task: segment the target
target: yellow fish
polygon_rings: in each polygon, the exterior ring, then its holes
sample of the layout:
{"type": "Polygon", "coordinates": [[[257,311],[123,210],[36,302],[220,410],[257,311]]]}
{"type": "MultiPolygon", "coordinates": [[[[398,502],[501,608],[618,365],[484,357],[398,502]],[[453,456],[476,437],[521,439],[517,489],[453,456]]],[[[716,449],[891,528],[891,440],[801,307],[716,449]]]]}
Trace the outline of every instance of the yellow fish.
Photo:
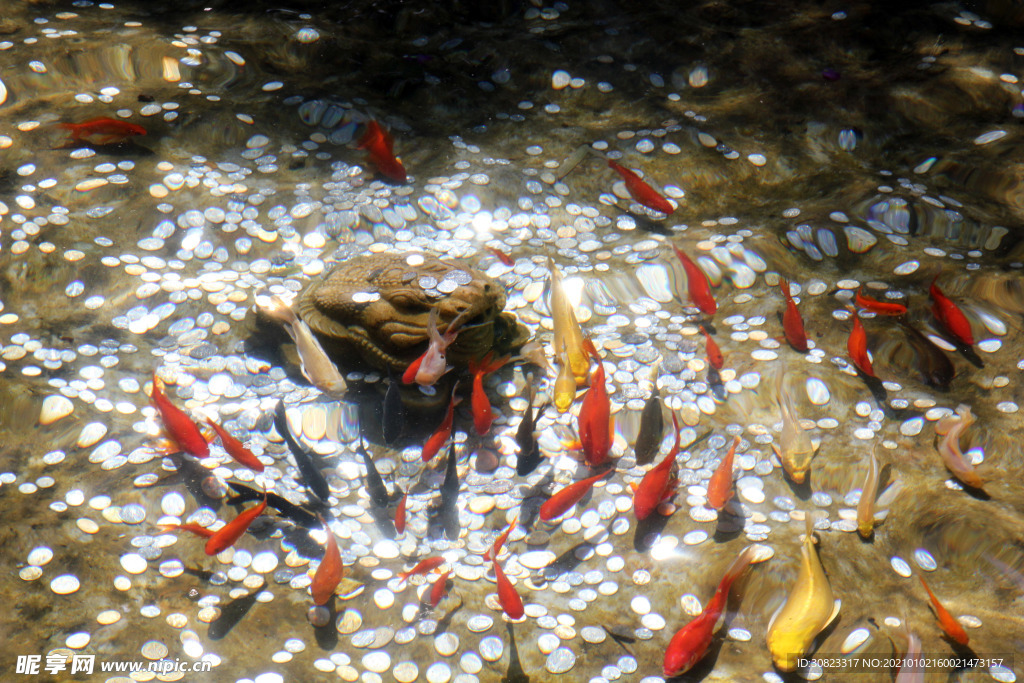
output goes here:
{"type": "Polygon", "coordinates": [[[782,427],[779,437],[779,446],[773,443],[772,447],[782,464],[784,471],[796,485],[803,483],[809,470],[811,460],[817,448],[800,423],[791,397],[784,384],[784,376],[780,375],[778,379],[778,402],[782,418],[782,427]]]}
{"type": "Polygon", "coordinates": [[[815,638],[839,613],[840,601],[834,600],[832,591],[814,547],[815,543],[810,513],[806,513],[806,533],[801,551],[801,563],[798,575],[785,603],[773,616],[768,626],[767,645],[775,665],[780,671],[789,672],[797,669],[797,661],[808,653],[815,638]]]}
{"type": "Polygon", "coordinates": [[[862,489],[857,508],[857,529],[860,536],[866,540],[871,537],[875,525],[884,520],[888,513],[888,507],[902,488],[902,483],[898,480],[893,481],[880,496],[878,495],[879,477],[879,468],[877,459],[872,452],[869,461],[869,468],[862,489]]]}
{"type": "Polygon", "coordinates": [[[960,437],[975,421],[975,417],[972,413],[969,405],[961,404],[956,409],[956,417],[945,417],[937,423],[935,428],[937,433],[943,436],[937,447],[939,453],[946,467],[959,481],[973,488],[982,490],[985,482],[980,476],[974,466],[963,454],[959,445],[960,437]]]}
{"type": "Polygon", "coordinates": [[[550,274],[550,309],[552,317],[554,337],[553,341],[555,358],[561,359],[564,352],[567,356],[569,365],[577,386],[584,386],[588,378],[590,359],[583,345],[583,334],[570,301],[564,290],[561,273],[549,256],[548,263],[550,274]]]}
{"type": "Polygon", "coordinates": [[[559,366],[559,371],[554,384],[554,403],[559,413],[564,413],[569,410],[576,397],[576,382],[571,370],[571,365],[567,357],[567,353],[563,352],[558,358],[559,366]]]}

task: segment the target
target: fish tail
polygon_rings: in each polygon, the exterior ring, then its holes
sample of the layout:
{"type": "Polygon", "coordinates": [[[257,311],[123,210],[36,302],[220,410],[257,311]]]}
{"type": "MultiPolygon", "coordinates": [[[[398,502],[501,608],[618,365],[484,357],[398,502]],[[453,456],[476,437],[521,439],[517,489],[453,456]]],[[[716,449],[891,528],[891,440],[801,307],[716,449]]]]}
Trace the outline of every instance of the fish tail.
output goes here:
{"type": "Polygon", "coordinates": [[[787,299],[791,296],[789,283],[785,278],[779,277],[779,285],[781,290],[783,294],[787,299]]]}
{"type": "Polygon", "coordinates": [[[289,330],[298,323],[298,318],[290,306],[281,299],[275,295],[270,295],[268,305],[260,305],[260,309],[264,314],[282,324],[286,325],[289,330]]]}

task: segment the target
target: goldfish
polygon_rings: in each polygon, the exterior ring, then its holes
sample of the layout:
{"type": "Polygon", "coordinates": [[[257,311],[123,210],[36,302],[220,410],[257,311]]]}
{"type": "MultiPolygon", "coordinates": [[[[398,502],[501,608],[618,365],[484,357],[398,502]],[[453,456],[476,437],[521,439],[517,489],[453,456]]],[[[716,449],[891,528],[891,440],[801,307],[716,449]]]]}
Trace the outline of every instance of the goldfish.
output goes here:
{"type": "Polygon", "coordinates": [[[462,314],[450,323],[443,336],[439,333],[437,325],[438,313],[437,308],[432,308],[428,316],[427,329],[429,341],[427,350],[409,366],[402,376],[402,383],[407,384],[416,383],[422,386],[432,386],[440,377],[451,369],[446,363],[445,353],[449,345],[454,342],[459,332],[458,325],[462,314]]]}
{"type": "Polygon", "coordinates": [[[167,524],[159,525],[160,529],[165,531],[172,530],[181,530],[188,531],[194,534],[208,539],[215,534],[215,530],[200,526],[198,523],[192,522],[191,523],[179,524],[167,524]]]}
{"type": "Polygon", "coordinates": [[[511,531],[516,525],[518,521],[518,514],[509,524],[503,533],[497,536],[491,547],[484,553],[484,560],[489,561],[494,557],[496,558],[500,552],[511,531]]]}
{"type": "Polygon", "coordinates": [[[874,378],[877,377],[873,369],[871,359],[867,349],[867,339],[865,331],[858,315],[853,312],[853,327],[850,333],[847,346],[849,355],[856,368],[866,375],[874,378]]]}
{"type": "Polygon", "coordinates": [[[899,323],[906,333],[906,341],[912,349],[917,362],[915,364],[923,382],[941,391],[948,391],[952,380],[955,374],[955,368],[942,349],[938,347],[928,338],[902,318],[898,318],[899,323]]]}
{"type": "Polygon", "coordinates": [[[587,464],[593,468],[606,464],[613,437],[614,429],[610,409],[610,401],[605,380],[605,371],[599,356],[591,341],[587,338],[585,345],[598,364],[590,382],[590,387],[583,397],[578,418],[580,440],[587,464]]]}
{"type": "Polygon", "coordinates": [[[924,683],[924,661],[921,657],[922,647],[921,642],[917,635],[907,630],[905,634],[907,642],[906,650],[901,659],[901,665],[894,683],[924,683]]]}
{"type": "Polygon", "coordinates": [[[663,662],[663,673],[666,678],[678,676],[688,671],[705,656],[712,641],[715,629],[723,613],[731,587],[746,571],[752,563],[764,560],[763,546],[751,545],[744,549],[727,569],[711,599],[700,614],[674,634],[666,650],[663,662]]]}
{"type": "Polygon", "coordinates": [[[571,365],[566,352],[563,352],[559,358],[559,371],[555,381],[553,389],[554,395],[554,403],[559,413],[564,413],[568,411],[575,399],[577,386],[576,380],[572,373],[571,365]]]}
{"type": "Polygon", "coordinates": [[[784,377],[780,376],[778,383],[778,402],[782,419],[782,427],[777,445],[773,442],[772,447],[783,466],[784,472],[797,484],[803,484],[809,469],[810,463],[817,448],[799,421],[791,395],[786,390],[784,384],[784,377]]]}
{"type": "Polygon", "coordinates": [[[266,490],[262,502],[245,510],[237,515],[234,519],[209,537],[205,546],[205,553],[210,556],[217,555],[233,545],[246,531],[253,521],[265,511],[267,504],[266,490]]]}
{"type": "Polygon", "coordinates": [[[605,477],[614,468],[609,468],[597,475],[575,482],[564,487],[552,495],[541,507],[539,511],[539,517],[544,521],[549,521],[562,515],[586,495],[597,482],[605,477]]]}
{"type": "MultiPolygon", "coordinates": [[[[658,387],[655,380],[651,396],[647,399],[641,414],[640,424],[634,446],[634,453],[637,465],[645,465],[651,462],[662,440],[664,428],[664,424],[661,401],[658,387]]],[[[657,378],[657,372],[653,375],[657,378]]]]}
{"type": "Polygon", "coordinates": [[[877,459],[873,452],[869,458],[869,465],[857,507],[857,529],[860,536],[866,540],[871,537],[875,525],[886,518],[888,512],[887,507],[902,488],[902,482],[896,480],[885,489],[881,496],[878,495],[879,477],[879,468],[877,459]]]}
{"type": "Polygon", "coordinates": [[[496,580],[499,602],[504,612],[510,619],[517,620],[523,617],[524,613],[524,608],[522,600],[520,596],[502,570],[496,558],[492,558],[492,562],[496,580]]]}
{"type": "Polygon", "coordinates": [[[677,418],[674,412],[672,416],[675,435],[675,443],[673,447],[661,462],[646,473],[634,491],[633,502],[634,511],[637,519],[641,520],[645,519],[653,513],[662,502],[671,498],[675,491],[677,480],[675,469],[676,460],[680,447],[680,432],[677,418]]]}
{"type": "Polygon", "coordinates": [[[487,250],[499,260],[504,265],[510,267],[514,266],[515,262],[513,258],[499,248],[487,246],[487,250]]]}
{"type": "Polygon", "coordinates": [[[807,654],[815,638],[838,615],[841,603],[833,598],[833,593],[816,551],[811,516],[806,513],[806,532],[801,551],[801,563],[797,577],[786,601],[772,617],[768,626],[767,645],[776,667],[783,672],[794,671],[797,667],[797,660],[807,654]]]}
{"type": "Polygon", "coordinates": [[[344,575],[343,565],[334,534],[330,529],[325,520],[321,517],[321,523],[327,535],[327,541],[324,556],[314,574],[311,585],[311,589],[314,605],[325,605],[330,599],[344,575]]]}
{"type": "Polygon", "coordinates": [[[492,361],[493,352],[489,351],[479,363],[474,360],[470,360],[469,369],[472,376],[472,383],[471,404],[475,430],[481,436],[485,435],[490,429],[493,419],[493,415],[490,403],[483,386],[483,377],[501,368],[511,359],[508,355],[492,361]]]}
{"type": "Polygon", "coordinates": [[[522,360],[543,369],[546,372],[550,372],[552,368],[545,353],[543,345],[534,339],[522,345],[516,360],[522,360]]]}
{"type": "MultiPolygon", "coordinates": [[[[453,427],[454,409],[459,401],[456,396],[455,391],[458,385],[456,384],[452,391],[452,395],[444,416],[441,423],[437,429],[427,440],[422,449],[421,455],[423,463],[431,460],[439,450],[450,438],[453,427]]],[[[490,410],[489,403],[486,409],[490,410]]]]}
{"type": "Polygon", "coordinates": [[[713,509],[721,511],[733,496],[733,468],[735,452],[741,440],[740,436],[736,435],[726,455],[722,460],[711,477],[707,489],[707,495],[708,505],[713,509]]]}
{"type": "Polygon", "coordinates": [[[400,500],[396,509],[394,523],[397,534],[401,535],[404,531],[406,526],[406,509],[408,494],[405,492],[400,500]]]}
{"type": "Polygon", "coordinates": [[[610,158],[607,162],[609,167],[615,171],[623,178],[628,192],[633,199],[647,208],[662,212],[667,215],[671,215],[675,209],[671,203],[634,172],[622,166],[610,158]]]}
{"type": "Polygon", "coordinates": [[[381,174],[394,182],[403,183],[407,182],[407,174],[405,168],[393,153],[393,140],[390,134],[382,128],[376,120],[371,119],[366,125],[366,129],[357,144],[357,149],[367,150],[369,159],[381,174]]]}
{"type": "Polygon", "coordinates": [[[944,634],[952,641],[960,645],[965,646],[969,645],[969,638],[960,623],[943,607],[929,587],[922,576],[918,573],[918,578],[925,589],[930,599],[935,615],[944,634]]]}
{"type": "Polygon", "coordinates": [[[152,384],[151,401],[159,412],[167,434],[172,441],[180,450],[198,458],[206,458],[209,454],[209,445],[196,424],[189,416],[171,402],[161,391],[157,375],[154,370],[152,384]]]}
{"type": "Polygon", "coordinates": [[[269,296],[269,303],[257,302],[261,310],[265,315],[279,322],[294,342],[299,356],[303,376],[314,386],[328,395],[338,395],[347,391],[347,383],[335,364],[327,355],[320,343],[306,324],[296,315],[290,306],[276,296],[269,296]]]}
{"type": "Polygon", "coordinates": [[[586,383],[590,360],[583,344],[583,334],[570,301],[565,291],[562,277],[553,260],[549,256],[548,265],[550,273],[550,298],[549,309],[552,315],[554,356],[562,363],[564,354],[577,386],[581,386],[586,383]]]}
{"type": "Polygon", "coordinates": [[[930,285],[929,293],[932,300],[932,311],[934,316],[946,331],[958,341],[968,347],[973,346],[974,340],[970,324],[963,312],[953,301],[948,298],[936,284],[937,276],[930,285]]]}
{"type": "Polygon", "coordinates": [[[363,460],[367,471],[365,483],[370,500],[375,507],[380,508],[386,507],[391,502],[391,497],[387,490],[371,456],[361,438],[360,444],[357,449],[363,460]]]}
{"type": "Polygon", "coordinates": [[[311,492],[322,501],[327,501],[330,494],[330,488],[324,476],[314,461],[314,453],[294,436],[290,428],[284,401],[280,400],[275,408],[274,423],[276,430],[284,439],[295,461],[304,483],[311,492]]]}
{"type": "Polygon", "coordinates": [[[103,145],[123,142],[131,137],[146,135],[147,131],[141,126],[127,121],[104,117],[99,117],[79,123],[62,122],[57,125],[69,131],[71,136],[70,143],[76,143],[91,138],[94,144],[103,145]]]}
{"type": "Polygon", "coordinates": [[[526,476],[533,472],[543,459],[538,445],[535,431],[534,394],[533,374],[526,377],[528,406],[516,431],[515,440],[519,450],[517,457],[516,474],[521,477],[526,476]]]}
{"type": "Polygon", "coordinates": [[[675,244],[671,244],[687,275],[687,285],[691,301],[704,315],[713,316],[717,310],[717,304],[711,293],[711,285],[705,273],[683,252],[675,244]]]}
{"type": "Polygon", "coordinates": [[[425,574],[439,567],[445,563],[445,559],[440,556],[434,556],[425,559],[417,563],[412,569],[402,572],[397,575],[400,582],[404,584],[410,576],[425,574]]]}
{"type": "Polygon", "coordinates": [[[891,302],[882,302],[862,294],[859,287],[855,294],[855,302],[858,307],[876,314],[890,316],[904,316],[907,312],[907,306],[903,304],[891,302]]]}
{"type": "Polygon", "coordinates": [[[719,347],[703,325],[700,325],[699,328],[705,338],[707,358],[709,363],[714,369],[719,370],[724,366],[724,359],[721,351],[719,347]]]}
{"type": "Polygon", "coordinates": [[[255,455],[221,426],[212,420],[207,418],[206,422],[214,429],[221,441],[225,451],[238,463],[256,472],[264,472],[264,466],[255,455]]]}
{"type": "Polygon", "coordinates": [[[960,481],[973,488],[981,490],[984,486],[984,482],[971,462],[965,457],[960,448],[959,443],[960,438],[964,431],[974,423],[975,419],[969,406],[962,404],[956,408],[957,417],[948,417],[941,420],[936,424],[936,430],[940,435],[944,435],[938,445],[938,451],[947,469],[960,481]]]}
{"type": "Polygon", "coordinates": [[[809,348],[807,340],[802,317],[791,295],[789,283],[786,279],[780,277],[779,284],[785,300],[786,306],[783,316],[783,327],[787,342],[797,351],[802,353],[807,352],[809,348]]]}
{"type": "Polygon", "coordinates": [[[429,595],[429,603],[432,608],[436,608],[447,592],[447,583],[451,573],[450,569],[437,577],[432,586],[429,595]]]}
{"type": "Polygon", "coordinates": [[[384,441],[389,445],[395,442],[403,433],[406,416],[405,406],[401,396],[398,382],[391,378],[382,403],[381,412],[381,428],[384,441]]]}

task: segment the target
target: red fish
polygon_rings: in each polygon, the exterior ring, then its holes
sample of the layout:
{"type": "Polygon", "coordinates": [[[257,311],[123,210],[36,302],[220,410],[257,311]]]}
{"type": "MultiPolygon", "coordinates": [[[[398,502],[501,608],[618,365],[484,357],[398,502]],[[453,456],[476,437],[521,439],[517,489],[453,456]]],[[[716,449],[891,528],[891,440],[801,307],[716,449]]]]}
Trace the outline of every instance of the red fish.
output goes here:
{"type": "Polygon", "coordinates": [[[487,247],[487,250],[498,259],[503,264],[510,267],[514,266],[515,262],[510,255],[499,249],[494,247],[487,247]]]}
{"type": "Polygon", "coordinates": [[[160,525],[159,528],[166,531],[171,530],[182,530],[187,531],[207,539],[214,535],[215,532],[211,529],[200,526],[198,523],[192,522],[190,523],[182,524],[160,525]]]}
{"type": "Polygon", "coordinates": [[[214,430],[220,438],[225,451],[238,463],[256,472],[264,472],[264,466],[255,455],[221,426],[207,417],[206,421],[214,430]]]}
{"type": "Polygon", "coordinates": [[[267,505],[266,489],[264,492],[264,497],[262,502],[241,512],[230,522],[209,537],[205,546],[205,553],[210,556],[217,555],[233,545],[246,531],[251,524],[259,515],[263,513],[267,505]]]}
{"type": "Polygon", "coordinates": [[[628,192],[633,199],[645,207],[670,215],[674,212],[674,208],[670,202],[632,171],[609,159],[608,166],[618,173],[623,178],[628,192]]]}
{"type": "Polygon", "coordinates": [[[939,602],[934,594],[930,589],[922,576],[918,574],[918,577],[929,596],[937,619],[941,628],[946,636],[953,641],[963,646],[969,645],[969,638],[961,625],[939,602]]]}
{"type": "Polygon", "coordinates": [[[614,433],[613,424],[610,412],[610,401],[606,384],[604,368],[596,349],[589,338],[584,340],[584,347],[597,363],[597,367],[590,380],[590,386],[583,397],[578,418],[578,428],[581,444],[586,462],[592,468],[603,466],[607,461],[614,433]]]}
{"type": "Polygon", "coordinates": [[[455,387],[453,387],[453,391],[451,399],[442,422],[436,431],[428,438],[423,447],[421,454],[423,462],[428,462],[436,455],[439,450],[449,439],[453,428],[454,408],[458,401],[455,395],[455,387]]]}
{"type": "Polygon", "coordinates": [[[893,316],[901,316],[907,313],[907,306],[903,304],[891,302],[882,302],[862,294],[859,287],[855,294],[855,301],[857,306],[863,309],[880,315],[893,316]]]}
{"type": "Polygon", "coordinates": [[[848,339],[848,353],[855,366],[864,373],[871,377],[877,377],[872,367],[872,363],[867,351],[867,342],[866,333],[858,316],[854,312],[853,317],[853,327],[848,339]]]}
{"type": "Polygon", "coordinates": [[[200,459],[209,456],[209,445],[197,426],[188,415],[178,408],[161,392],[156,372],[154,370],[151,400],[159,412],[167,433],[170,438],[180,450],[200,459]]]}
{"type": "Polygon", "coordinates": [[[786,308],[783,315],[783,325],[787,342],[796,350],[802,353],[808,351],[808,345],[802,318],[791,295],[788,281],[781,277],[779,284],[786,302],[786,308]]]}
{"type": "Polygon", "coordinates": [[[396,509],[394,523],[397,534],[401,534],[404,533],[406,522],[406,508],[408,495],[406,492],[401,499],[396,509]]]}
{"type": "Polygon", "coordinates": [[[716,625],[722,615],[731,586],[747,569],[756,557],[759,551],[756,546],[748,546],[737,558],[726,572],[713,596],[702,612],[685,626],[675,633],[666,650],[663,663],[663,673],[666,678],[678,676],[691,669],[706,653],[711,643],[716,625]]]}
{"type": "Polygon", "coordinates": [[[469,369],[473,379],[471,398],[471,404],[475,430],[481,436],[487,434],[493,421],[493,415],[489,401],[483,386],[483,377],[501,368],[511,359],[508,355],[493,361],[491,360],[493,353],[489,351],[479,363],[474,360],[470,360],[469,369]]]}
{"type": "Polygon", "coordinates": [[[680,446],[680,433],[676,414],[672,413],[675,436],[675,443],[673,447],[661,462],[646,473],[634,492],[633,501],[634,512],[638,520],[643,520],[650,516],[664,500],[669,499],[674,493],[677,482],[677,478],[675,474],[675,462],[680,446]]]}
{"type": "Polygon", "coordinates": [[[484,553],[484,560],[487,561],[497,557],[512,529],[514,528],[518,521],[518,514],[508,526],[504,532],[497,537],[490,548],[484,553]]]}
{"type": "Polygon", "coordinates": [[[449,570],[438,576],[431,588],[429,596],[429,603],[432,608],[436,608],[447,592],[447,584],[451,571],[449,570]]]}
{"type": "Polygon", "coordinates": [[[95,144],[102,145],[122,142],[133,136],[146,135],[147,131],[139,125],[122,120],[105,117],[99,117],[79,123],[60,122],[59,126],[69,131],[71,136],[70,142],[75,143],[91,138],[95,144]]]}
{"type": "Polygon", "coordinates": [[[367,124],[364,132],[357,145],[357,149],[364,149],[368,151],[369,160],[373,163],[381,174],[393,181],[401,183],[407,182],[407,175],[403,165],[393,154],[393,140],[389,133],[382,128],[376,120],[370,120],[367,124]]]}
{"type": "Polygon", "coordinates": [[[521,598],[509,580],[505,575],[498,563],[496,559],[492,559],[493,566],[496,579],[499,602],[504,612],[510,619],[517,620],[523,617],[524,613],[524,606],[521,598]]]}
{"type": "Polygon", "coordinates": [[[408,367],[402,376],[402,383],[407,384],[414,382],[422,386],[431,386],[444,374],[452,368],[447,366],[445,353],[449,345],[454,342],[459,332],[459,326],[461,316],[450,322],[443,337],[439,332],[437,326],[438,313],[436,307],[429,312],[427,327],[429,341],[427,350],[408,367]]]}
{"type": "Polygon", "coordinates": [[[707,491],[708,506],[720,512],[733,496],[733,467],[735,451],[741,440],[737,434],[726,456],[722,460],[710,479],[707,491]]]}
{"type": "Polygon", "coordinates": [[[973,346],[974,340],[970,324],[960,308],[942,292],[936,283],[937,276],[930,285],[929,293],[932,299],[932,310],[933,314],[947,332],[953,336],[961,343],[967,346],[973,346]]]}
{"type": "Polygon", "coordinates": [[[325,521],[321,518],[321,522],[327,534],[327,543],[324,556],[316,570],[312,580],[311,589],[314,605],[325,605],[330,599],[344,575],[344,569],[334,534],[329,528],[325,521]]]}
{"type": "Polygon", "coordinates": [[[540,507],[539,516],[544,521],[549,521],[559,517],[585,496],[598,481],[606,477],[611,468],[591,477],[575,482],[564,487],[554,494],[540,507]]]}
{"type": "Polygon", "coordinates": [[[445,563],[445,559],[440,556],[433,556],[425,559],[416,564],[412,569],[398,574],[398,577],[403,584],[410,576],[423,574],[433,570],[445,563]]]}
{"type": "Polygon", "coordinates": [[[705,337],[707,357],[710,365],[717,370],[721,370],[724,365],[724,359],[721,351],[718,345],[707,331],[702,324],[698,327],[705,337]]]}
{"type": "Polygon", "coordinates": [[[711,316],[717,311],[717,305],[711,293],[711,285],[705,273],[683,252],[675,244],[671,244],[682,265],[687,277],[687,282],[690,298],[700,311],[706,315],[711,316]]]}

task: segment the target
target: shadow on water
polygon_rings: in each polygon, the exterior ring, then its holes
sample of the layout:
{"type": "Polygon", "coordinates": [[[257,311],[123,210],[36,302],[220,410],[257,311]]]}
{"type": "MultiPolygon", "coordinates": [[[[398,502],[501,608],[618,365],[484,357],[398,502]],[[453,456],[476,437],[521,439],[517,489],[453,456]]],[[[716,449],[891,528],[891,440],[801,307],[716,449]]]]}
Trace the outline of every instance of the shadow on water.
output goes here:
{"type": "Polygon", "coordinates": [[[200,507],[208,507],[215,511],[219,510],[222,504],[220,499],[215,499],[208,496],[203,489],[202,483],[212,474],[208,470],[195,461],[179,453],[168,455],[175,465],[178,471],[165,475],[154,486],[175,486],[179,484],[183,484],[200,507]]]}
{"type": "Polygon", "coordinates": [[[333,597],[327,604],[327,608],[329,612],[329,617],[323,626],[317,626],[313,627],[314,637],[318,645],[322,650],[329,651],[336,649],[339,640],[339,635],[335,626],[337,614],[336,601],[333,597]]]}
{"type": "Polygon", "coordinates": [[[643,520],[639,520],[636,526],[634,537],[633,546],[636,551],[641,553],[649,551],[652,546],[647,544],[648,538],[655,542],[663,531],[668,521],[669,517],[655,513],[643,520]]]}
{"type": "Polygon", "coordinates": [[[530,679],[522,667],[519,656],[517,643],[515,638],[514,627],[513,623],[507,623],[506,627],[508,631],[509,641],[509,666],[505,676],[501,679],[501,683],[529,683],[530,679]]]}
{"type": "Polygon", "coordinates": [[[256,602],[257,596],[263,587],[249,591],[250,593],[224,605],[220,615],[209,624],[208,637],[214,641],[222,639],[243,619],[256,602]]]}

